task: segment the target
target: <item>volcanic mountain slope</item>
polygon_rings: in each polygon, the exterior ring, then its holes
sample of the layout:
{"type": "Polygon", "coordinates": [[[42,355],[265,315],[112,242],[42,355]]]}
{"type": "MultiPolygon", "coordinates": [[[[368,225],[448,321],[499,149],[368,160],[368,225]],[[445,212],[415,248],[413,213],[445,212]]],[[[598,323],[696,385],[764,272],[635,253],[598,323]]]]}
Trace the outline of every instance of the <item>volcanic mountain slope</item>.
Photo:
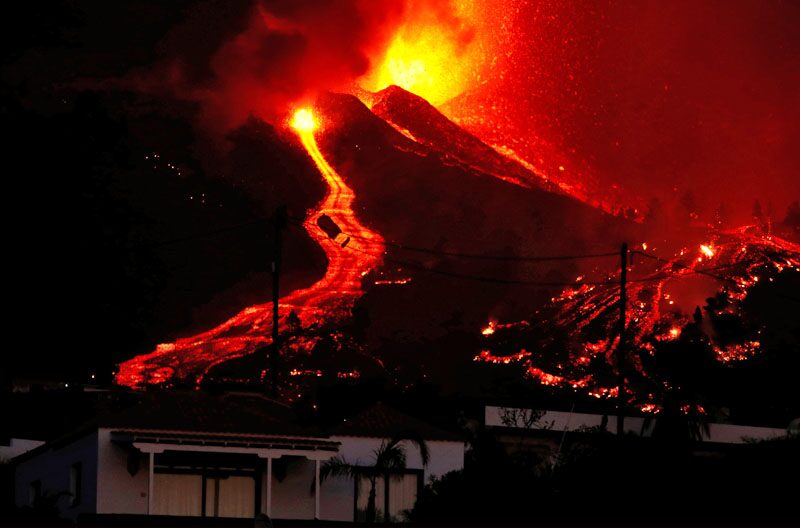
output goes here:
{"type": "Polygon", "coordinates": [[[596,259],[536,260],[553,255],[581,255],[614,252],[622,240],[640,238],[641,226],[607,214],[564,194],[548,192],[537,185],[537,177],[515,162],[506,159],[452,123],[419,98],[396,87],[381,93],[392,96],[377,99],[371,110],[352,96],[332,93],[319,99],[317,109],[326,119],[320,145],[356,192],[356,212],[387,241],[385,265],[378,273],[365,277],[374,285],[359,305],[370,313],[370,347],[393,335],[413,339],[440,335],[451,330],[454,316],[464,328],[480,328],[490,317],[519,318],[530,314],[582,274],[603,278],[617,265],[614,257],[596,259]],[[523,187],[495,174],[514,174],[533,183],[523,187]],[[383,115],[403,116],[403,125],[391,124],[376,114],[378,108],[383,115]]]}
{"type": "Polygon", "coordinates": [[[614,373],[622,359],[627,387],[625,400],[649,412],[659,412],[664,406],[680,402],[685,412],[694,408],[705,414],[708,410],[723,408],[744,420],[764,420],[774,408],[773,423],[781,425],[798,413],[796,384],[787,381],[786,372],[796,372],[799,355],[800,322],[795,315],[800,294],[800,245],[763,232],[757,225],[738,228],[715,231],[707,243],[684,247],[673,258],[663,259],[644,249],[633,250],[627,294],[626,339],[624,349],[619,348],[620,289],[613,283],[602,285],[586,284],[563,290],[532,324],[494,325],[477,360],[493,363],[519,363],[528,375],[547,385],[569,388],[597,398],[616,396],[618,379],[614,373]],[[743,390],[749,391],[747,399],[741,396],[743,390]]]}
{"type": "Polygon", "coordinates": [[[608,212],[621,209],[621,205],[615,202],[608,189],[604,196],[589,193],[584,186],[572,181],[576,176],[565,177],[562,166],[552,160],[548,164],[543,160],[533,156],[531,152],[526,152],[528,160],[535,159],[541,170],[521,157],[512,148],[502,145],[489,145],[462,126],[451,120],[424,99],[397,86],[391,86],[373,94],[359,94],[370,106],[371,111],[408,137],[438,153],[447,161],[454,161],[472,169],[527,188],[535,188],[566,195],[608,212]],[[553,178],[553,173],[559,177],[553,178]]]}
{"type": "MultiPolygon", "coordinates": [[[[582,254],[613,250],[618,241],[639,231],[639,226],[598,211],[574,199],[535,188],[523,187],[474,168],[482,163],[498,171],[500,166],[529,178],[534,177],[514,161],[506,160],[424,104],[416,123],[435,121],[444,131],[432,147],[413,139],[375,114],[352,95],[329,94],[320,98],[314,111],[320,116],[321,128],[317,135],[322,153],[355,191],[354,211],[373,232],[380,233],[386,242],[368,243],[345,228],[336,240],[342,243],[341,252],[352,257],[383,257],[383,265],[363,277],[365,296],[355,304],[356,321],[352,325],[363,341],[356,346],[372,358],[382,344],[396,339],[418,341],[439,337],[454,330],[473,332],[493,316],[516,317],[529,314],[581,274],[595,270],[603,277],[608,270],[607,261],[536,260],[554,254],[582,254]]],[[[328,320],[304,329],[315,345],[326,331],[340,334],[328,320]]],[[[289,359],[295,372],[317,375],[319,361],[289,359]]],[[[341,345],[341,336],[332,339],[341,361],[361,363],[341,345]]],[[[295,339],[292,354],[303,356],[309,348],[295,339]]],[[[212,377],[233,371],[222,366],[211,373],[212,377]]],[[[419,99],[407,93],[399,101],[419,99]]],[[[463,350],[462,357],[471,358],[473,350],[463,350]]],[[[417,360],[399,358],[401,364],[417,360]]]]}
{"type": "MultiPolygon", "coordinates": [[[[613,371],[617,338],[619,242],[631,241],[636,263],[631,263],[627,325],[632,344],[629,362],[641,380],[650,376],[646,356],[661,344],[692,333],[690,312],[725,286],[710,322],[724,319],[722,311],[735,313],[760,275],[773,280],[798,267],[798,246],[755,228],[723,231],[698,228],[671,230],[692,237],[667,243],[670,228],[657,234],[662,246],[656,253],[645,245],[647,227],[603,212],[562,191],[550,192],[535,173],[513,159],[506,158],[448,120],[426,102],[396,87],[371,96],[371,110],[353,95],[325,94],[316,103],[319,127],[300,132],[302,144],[330,188],[328,197],[309,213],[297,233],[308,233],[323,248],[329,263],[325,278],[305,290],[290,293],[281,299],[284,369],[292,375],[291,394],[297,394],[304,376],[353,375],[368,368],[421,371],[449,364],[444,352],[493,363],[522,363],[523,371],[546,385],[565,385],[597,397],[614,395],[613,371]],[[361,278],[361,284],[336,284],[339,277],[361,278]],[[480,344],[480,328],[493,321],[482,333],[488,337],[480,344]],[[666,247],[680,247],[672,257],[666,247]],[[450,339],[451,334],[474,337],[450,339]]],[[[268,344],[270,304],[253,305],[214,330],[170,344],[130,362],[130,379],[181,382],[237,373],[242,378],[256,378],[264,361],[243,362],[238,370],[227,367],[268,344]]],[[[724,362],[758,354],[757,327],[735,336],[712,335],[711,350],[724,362]]],[[[453,377],[445,368],[439,377],[453,377]]]]}
{"type": "Polygon", "coordinates": [[[397,86],[391,86],[365,98],[370,105],[370,110],[409,138],[439,154],[446,162],[455,161],[467,167],[525,187],[538,188],[554,191],[555,187],[551,186],[544,177],[523,166],[518,162],[498,152],[447,118],[443,114],[424,99],[397,86]]]}
{"type": "MultiPolygon", "coordinates": [[[[620,241],[661,240],[658,249],[633,243],[629,271],[627,323],[631,377],[653,383],[657,376],[652,357],[658,357],[658,344],[690,337],[695,307],[705,307],[700,339],[720,364],[746,361],[762,352],[761,334],[772,325],[751,314],[745,317],[749,294],[760,281],[784,283],[800,266],[800,246],[771,233],[762,225],[733,229],[705,226],[643,226],[612,217],[569,196],[496,180],[498,167],[522,176],[525,168],[497,154],[452,123],[424,101],[395,87],[376,95],[370,113],[349,97],[330,94],[318,103],[323,114],[333,117],[323,139],[324,148],[353,184],[365,219],[389,241],[386,262],[380,277],[367,276],[375,285],[357,305],[371,313],[370,346],[376,347],[390,338],[410,346],[459,330],[481,328],[487,320],[501,320],[484,333],[503,327],[506,335],[537,325],[536,336],[523,347],[493,354],[491,338],[477,358],[495,363],[522,362],[528,375],[545,384],[567,386],[598,397],[615,395],[615,379],[597,375],[615,369],[618,338],[619,288],[618,257],[532,262],[526,256],[571,255],[612,252],[620,241]],[[377,121],[374,115],[391,116],[377,121]]],[[[656,404],[632,393],[630,397],[653,410],[656,404]]],[[[530,172],[526,180],[536,182],[530,172]]]]}
{"type": "MultiPolygon", "coordinates": [[[[351,232],[362,229],[347,210],[350,199],[334,203],[328,213],[344,231],[332,246],[318,211],[311,214],[303,226],[323,247],[336,275],[362,269],[365,274],[383,259],[385,264],[366,277],[365,286],[385,286],[360,307],[371,314],[370,342],[401,332],[411,335],[439,333],[455,311],[468,327],[484,322],[492,311],[515,317],[549,298],[555,288],[572,283],[583,267],[578,262],[525,260],[518,257],[607,251],[638,229],[634,224],[606,215],[571,198],[532,188],[523,188],[476,169],[484,153],[495,161],[489,164],[497,172],[504,162],[480,143],[447,124],[440,140],[446,145],[436,150],[406,137],[351,95],[329,94],[320,98],[315,110],[322,124],[317,132],[301,134],[305,147],[336,196],[354,191],[353,211],[372,231],[351,232]],[[421,252],[408,249],[411,245],[427,249],[421,252]],[[472,256],[464,259],[452,253],[466,253],[472,256]],[[382,237],[388,240],[386,259],[382,237]]],[[[160,346],[156,351],[123,365],[121,379],[135,383],[201,379],[211,367],[251,353],[268,342],[268,303],[247,308],[216,329],[160,346]]],[[[333,302],[342,285],[332,284],[327,277],[315,285],[311,297],[291,292],[281,304],[283,330],[289,329],[289,314],[296,310],[306,341],[286,344],[294,355],[308,350],[329,325],[342,326],[341,317],[349,314],[348,302],[333,302]],[[312,300],[325,300],[326,306],[308,306],[312,300]]],[[[510,161],[505,165],[509,172],[524,173],[524,169],[510,161]]],[[[305,370],[301,361],[296,362],[296,370],[305,370]]],[[[423,111],[419,123],[428,118],[423,111]]]]}
{"type": "MultiPolygon", "coordinates": [[[[353,96],[329,93],[318,100],[318,110],[326,119],[320,139],[321,147],[354,188],[360,214],[388,240],[445,251],[485,254],[506,251],[510,257],[526,255],[537,256],[614,250],[625,237],[632,237],[637,231],[637,225],[603,213],[571,197],[549,192],[534,185],[537,176],[514,161],[504,157],[455,125],[418,97],[395,87],[379,94],[389,94],[376,102],[371,111],[353,96]],[[375,112],[384,115],[403,116],[403,121],[414,140],[409,139],[375,112]],[[510,174],[527,181],[527,188],[501,180],[510,174]],[[421,103],[408,108],[408,101],[421,103]]],[[[522,270],[522,274],[513,278],[536,279],[522,270]]]]}

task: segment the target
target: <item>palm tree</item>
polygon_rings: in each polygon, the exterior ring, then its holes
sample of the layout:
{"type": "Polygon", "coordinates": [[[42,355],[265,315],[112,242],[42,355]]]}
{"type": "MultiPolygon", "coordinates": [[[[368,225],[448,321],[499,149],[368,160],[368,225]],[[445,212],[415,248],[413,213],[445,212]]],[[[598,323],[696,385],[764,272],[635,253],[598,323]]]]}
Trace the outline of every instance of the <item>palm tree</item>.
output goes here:
{"type": "Polygon", "coordinates": [[[349,463],[342,457],[337,456],[328,460],[320,469],[320,482],[329,477],[343,477],[356,478],[363,475],[368,479],[370,486],[366,511],[366,522],[374,523],[377,517],[376,504],[376,489],[378,478],[384,478],[385,486],[389,484],[389,473],[394,470],[404,470],[406,466],[406,451],[402,444],[407,441],[413,444],[419,451],[423,466],[427,466],[429,459],[429,452],[427,444],[421,436],[413,432],[404,432],[396,435],[388,442],[384,440],[379,447],[373,451],[374,461],[373,466],[359,466],[349,463]]]}

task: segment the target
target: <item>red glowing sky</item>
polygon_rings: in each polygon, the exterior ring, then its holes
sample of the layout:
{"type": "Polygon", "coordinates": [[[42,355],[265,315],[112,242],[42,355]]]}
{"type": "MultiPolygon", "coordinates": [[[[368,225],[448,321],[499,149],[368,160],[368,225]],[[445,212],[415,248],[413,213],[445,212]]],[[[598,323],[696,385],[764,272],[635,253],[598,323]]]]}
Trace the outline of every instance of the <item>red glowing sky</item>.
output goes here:
{"type": "MultiPolygon", "coordinates": [[[[423,72],[405,86],[430,100],[490,144],[509,146],[543,171],[563,171],[566,180],[585,184],[590,191],[645,203],[654,196],[669,205],[691,190],[702,218],[709,218],[722,202],[732,223],[748,222],[755,198],[780,221],[789,203],[800,196],[800,46],[800,5],[791,2],[743,0],[698,2],[467,0],[349,0],[339,1],[260,2],[243,9],[241,18],[228,25],[217,45],[200,54],[192,44],[198,28],[213,25],[214,9],[193,13],[166,38],[155,84],[202,104],[203,126],[231,128],[253,113],[274,122],[323,90],[347,90],[357,84],[373,90],[423,72]]],[[[136,73],[139,83],[152,89],[154,80],[136,73]]]]}
{"type": "Polygon", "coordinates": [[[789,2],[763,2],[738,0],[727,2],[706,1],[688,2],[623,1],[585,2],[520,2],[512,24],[501,37],[510,57],[494,66],[485,92],[470,99],[471,105],[454,110],[464,116],[476,111],[475,102],[502,110],[490,118],[510,137],[538,138],[562,151],[567,170],[574,168],[604,189],[616,184],[647,199],[657,193],[665,203],[690,189],[707,214],[724,201],[734,223],[748,221],[754,198],[773,206],[775,216],[782,218],[789,201],[800,198],[800,39],[800,4],[789,2]]]}

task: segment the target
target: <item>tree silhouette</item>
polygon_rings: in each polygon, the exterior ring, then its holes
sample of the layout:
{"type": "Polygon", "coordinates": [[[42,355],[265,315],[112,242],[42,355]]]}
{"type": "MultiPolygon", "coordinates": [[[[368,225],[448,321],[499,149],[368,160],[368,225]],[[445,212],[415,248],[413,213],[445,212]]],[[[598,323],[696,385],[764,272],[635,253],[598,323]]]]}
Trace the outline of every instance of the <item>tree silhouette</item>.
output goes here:
{"type": "MultiPolygon", "coordinates": [[[[429,450],[426,442],[419,434],[410,431],[398,434],[388,441],[383,441],[380,447],[373,451],[374,459],[374,465],[365,467],[351,464],[342,457],[337,456],[327,461],[320,470],[320,478],[321,482],[330,477],[339,477],[356,478],[360,476],[366,476],[370,484],[366,513],[366,523],[374,523],[377,517],[376,500],[376,490],[378,479],[383,477],[385,486],[389,485],[388,475],[391,471],[402,470],[406,469],[406,452],[402,442],[410,442],[419,450],[423,466],[427,466],[429,459],[429,450]]],[[[388,516],[388,512],[383,515],[388,516]]]]}

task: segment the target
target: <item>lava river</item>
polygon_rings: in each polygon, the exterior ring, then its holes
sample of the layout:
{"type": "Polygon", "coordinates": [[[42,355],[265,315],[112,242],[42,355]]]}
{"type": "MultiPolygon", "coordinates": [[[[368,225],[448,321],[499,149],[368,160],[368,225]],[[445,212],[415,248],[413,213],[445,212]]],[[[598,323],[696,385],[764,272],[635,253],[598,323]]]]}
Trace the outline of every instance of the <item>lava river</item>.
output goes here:
{"type": "MultiPolygon", "coordinates": [[[[309,234],[323,249],[329,262],[323,279],[304,289],[295,291],[281,298],[279,305],[281,330],[286,326],[286,317],[292,310],[298,315],[303,326],[321,322],[331,323],[348,316],[352,303],[362,294],[361,285],[362,276],[381,263],[380,250],[384,241],[381,236],[362,225],[351,208],[355,197],[353,191],[325,158],[318,146],[315,135],[320,125],[310,110],[302,109],[296,112],[291,124],[328,186],[328,193],[321,203],[307,215],[303,225],[309,234]],[[319,220],[325,216],[351,237],[339,233],[333,239],[320,227],[319,220]]],[[[215,328],[197,335],[158,345],[153,352],[135,357],[122,363],[116,376],[117,384],[134,388],[174,381],[186,383],[199,383],[210,369],[220,363],[249,354],[271,342],[271,329],[272,302],[248,307],[215,328]]]]}

